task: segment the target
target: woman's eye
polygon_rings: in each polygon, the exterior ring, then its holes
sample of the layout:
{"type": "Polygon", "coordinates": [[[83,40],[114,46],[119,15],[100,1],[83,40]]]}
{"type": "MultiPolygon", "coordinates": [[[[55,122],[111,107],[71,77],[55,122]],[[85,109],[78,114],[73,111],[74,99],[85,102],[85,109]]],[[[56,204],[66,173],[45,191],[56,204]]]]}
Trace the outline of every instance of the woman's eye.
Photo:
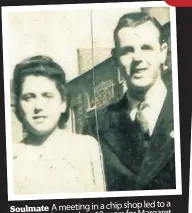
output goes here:
{"type": "Polygon", "coordinates": [[[43,96],[47,98],[53,98],[55,96],[51,93],[44,93],[44,95],[43,96]]]}
{"type": "Polygon", "coordinates": [[[26,101],[30,101],[33,97],[34,99],[34,96],[30,94],[27,94],[22,96],[22,100],[26,101]]]}

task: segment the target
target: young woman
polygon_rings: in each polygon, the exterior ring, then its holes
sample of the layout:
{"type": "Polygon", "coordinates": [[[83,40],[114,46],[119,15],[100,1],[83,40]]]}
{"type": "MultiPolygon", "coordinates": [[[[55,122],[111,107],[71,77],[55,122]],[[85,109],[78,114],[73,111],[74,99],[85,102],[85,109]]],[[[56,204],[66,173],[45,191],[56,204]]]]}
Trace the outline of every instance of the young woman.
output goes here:
{"type": "Polygon", "coordinates": [[[61,67],[49,57],[45,56],[34,56],[24,60],[15,66],[13,80],[13,88],[15,96],[15,112],[18,119],[23,125],[27,135],[21,142],[13,143],[13,168],[14,194],[37,194],[75,192],[93,192],[105,190],[105,183],[103,169],[103,163],[102,156],[98,142],[90,136],[79,135],[66,130],[65,125],[69,117],[68,92],[65,77],[65,73],[61,67]]]}

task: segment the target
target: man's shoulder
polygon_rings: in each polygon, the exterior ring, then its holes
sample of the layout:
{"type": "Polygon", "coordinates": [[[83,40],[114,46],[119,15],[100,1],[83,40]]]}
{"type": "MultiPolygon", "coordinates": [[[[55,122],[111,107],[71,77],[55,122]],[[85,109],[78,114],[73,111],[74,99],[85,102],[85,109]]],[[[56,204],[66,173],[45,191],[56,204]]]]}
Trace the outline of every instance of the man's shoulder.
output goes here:
{"type": "Polygon", "coordinates": [[[122,97],[122,98],[118,100],[111,103],[105,107],[97,111],[97,118],[98,118],[102,120],[110,117],[111,116],[117,116],[117,115],[122,113],[123,112],[127,111],[128,107],[128,102],[125,96],[122,97]]]}
{"type": "Polygon", "coordinates": [[[84,130],[84,133],[87,133],[93,135],[95,138],[98,131],[99,134],[102,134],[102,132],[106,134],[107,131],[111,131],[113,130],[115,131],[121,127],[126,126],[128,126],[131,121],[130,120],[128,112],[128,103],[127,99],[123,96],[122,98],[117,101],[110,104],[104,108],[97,110],[96,114],[94,114],[87,119],[86,122],[84,130]]]}
{"type": "Polygon", "coordinates": [[[167,119],[171,119],[172,121],[173,117],[173,93],[172,84],[168,85],[166,85],[167,92],[165,100],[163,107],[162,113],[160,114],[165,114],[167,117],[167,119]]]}

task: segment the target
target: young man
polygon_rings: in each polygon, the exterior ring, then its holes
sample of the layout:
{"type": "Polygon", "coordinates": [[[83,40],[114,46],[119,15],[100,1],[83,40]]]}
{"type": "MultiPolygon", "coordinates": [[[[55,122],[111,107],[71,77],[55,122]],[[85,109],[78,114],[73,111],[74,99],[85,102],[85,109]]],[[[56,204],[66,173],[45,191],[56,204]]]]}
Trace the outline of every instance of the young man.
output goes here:
{"type": "Polygon", "coordinates": [[[171,88],[166,87],[161,77],[163,65],[166,59],[167,49],[167,45],[162,38],[162,27],[155,19],[142,12],[127,14],[121,17],[114,32],[114,37],[115,47],[112,52],[114,58],[119,69],[123,75],[128,88],[122,99],[116,103],[110,105],[98,113],[96,121],[92,120],[85,132],[88,132],[98,138],[101,144],[103,153],[107,185],[109,191],[139,190],[162,189],[175,189],[175,158],[174,154],[172,92],[171,88]]]}

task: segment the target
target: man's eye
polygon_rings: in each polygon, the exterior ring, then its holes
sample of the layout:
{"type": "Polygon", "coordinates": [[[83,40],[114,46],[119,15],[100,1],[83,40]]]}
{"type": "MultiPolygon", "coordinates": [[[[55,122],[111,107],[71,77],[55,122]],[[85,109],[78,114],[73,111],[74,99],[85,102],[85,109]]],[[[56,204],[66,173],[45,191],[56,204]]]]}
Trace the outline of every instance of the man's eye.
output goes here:
{"type": "Polygon", "coordinates": [[[126,53],[134,52],[134,48],[132,47],[127,47],[125,50],[126,53]]]}
{"type": "Polygon", "coordinates": [[[151,46],[147,45],[143,45],[142,48],[142,50],[152,50],[153,48],[151,46]]]}
{"type": "Polygon", "coordinates": [[[25,101],[29,101],[33,98],[31,97],[24,97],[23,100],[25,101]]]}
{"type": "Polygon", "coordinates": [[[132,47],[128,47],[130,46],[123,48],[120,49],[120,55],[124,55],[134,52],[134,48],[132,47]]]}

